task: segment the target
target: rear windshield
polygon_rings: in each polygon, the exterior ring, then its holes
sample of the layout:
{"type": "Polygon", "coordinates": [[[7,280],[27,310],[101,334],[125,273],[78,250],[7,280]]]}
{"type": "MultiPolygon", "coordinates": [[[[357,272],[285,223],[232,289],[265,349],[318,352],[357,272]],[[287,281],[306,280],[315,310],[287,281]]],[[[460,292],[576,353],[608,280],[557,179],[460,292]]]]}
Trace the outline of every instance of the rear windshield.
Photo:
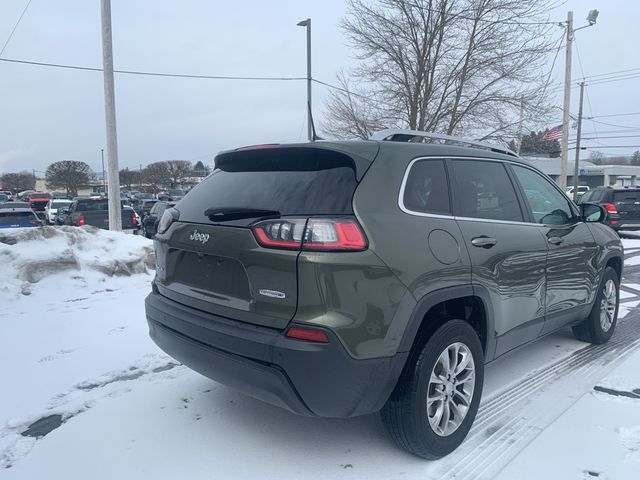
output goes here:
{"type": "Polygon", "coordinates": [[[354,162],[347,156],[338,152],[306,149],[299,149],[293,153],[275,150],[268,154],[260,152],[240,152],[236,155],[226,156],[224,162],[217,162],[215,171],[186,195],[176,208],[180,211],[180,220],[199,223],[210,223],[204,212],[210,208],[246,208],[278,211],[281,215],[352,214],[352,197],[357,184],[354,162]]]}
{"type": "Polygon", "coordinates": [[[51,203],[51,207],[54,208],[62,208],[69,205],[71,203],[69,202],[64,202],[54,201],[51,203]]]}
{"type": "Polygon", "coordinates": [[[0,211],[0,223],[20,223],[31,220],[35,220],[33,213],[25,211],[26,212],[4,212],[0,211]]]}
{"type": "Polygon", "coordinates": [[[77,203],[76,210],[83,211],[99,211],[108,210],[108,200],[78,200],[77,203]]]}
{"type": "Polygon", "coordinates": [[[30,197],[33,198],[50,198],[50,195],[46,193],[42,194],[31,194],[30,197]]]}
{"type": "Polygon", "coordinates": [[[640,191],[614,191],[614,202],[621,202],[625,203],[634,202],[640,201],[640,191]]]}

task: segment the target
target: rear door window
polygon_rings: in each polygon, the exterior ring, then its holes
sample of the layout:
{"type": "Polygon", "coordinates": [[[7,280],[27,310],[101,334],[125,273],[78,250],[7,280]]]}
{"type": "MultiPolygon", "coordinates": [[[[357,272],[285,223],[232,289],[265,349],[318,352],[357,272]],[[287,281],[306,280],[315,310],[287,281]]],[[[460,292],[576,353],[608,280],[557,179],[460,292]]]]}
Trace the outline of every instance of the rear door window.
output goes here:
{"type": "Polygon", "coordinates": [[[420,160],[413,164],[407,176],[402,199],[404,207],[410,211],[417,212],[449,215],[451,212],[450,205],[448,184],[443,160],[420,160]]]}
{"type": "Polygon", "coordinates": [[[499,162],[476,160],[450,160],[453,189],[453,202],[454,214],[461,217],[480,218],[505,221],[523,221],[523,216],[515,190],[503,164],[499,162]]]}

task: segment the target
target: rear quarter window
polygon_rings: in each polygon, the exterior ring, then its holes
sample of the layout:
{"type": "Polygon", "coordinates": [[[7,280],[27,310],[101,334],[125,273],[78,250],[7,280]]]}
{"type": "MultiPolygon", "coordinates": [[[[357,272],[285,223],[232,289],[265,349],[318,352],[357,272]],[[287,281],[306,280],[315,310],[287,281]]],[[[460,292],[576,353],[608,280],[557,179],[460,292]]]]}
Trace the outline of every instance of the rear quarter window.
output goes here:
{"type": "Polygon", "coordinates": [[[407,175],[403,191],[402,200],[404,207],[408,210],[415,212],[439,214],[449,215],[451,213],[449,197],[449,191],[444,162],[441,160],[419,160],[412,165],[407,175]]]}

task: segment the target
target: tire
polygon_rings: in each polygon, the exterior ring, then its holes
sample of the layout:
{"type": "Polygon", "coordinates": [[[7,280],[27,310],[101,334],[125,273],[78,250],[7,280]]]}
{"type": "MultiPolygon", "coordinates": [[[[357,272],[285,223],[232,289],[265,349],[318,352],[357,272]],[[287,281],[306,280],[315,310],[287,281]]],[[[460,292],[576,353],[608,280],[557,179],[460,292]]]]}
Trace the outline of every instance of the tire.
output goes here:
{"type": "Polygon", "coordinates": [[[602,344],[607,342],[612,336],[616,326],[619,304],[619,278],[617,272],[611,267],[607,267],[604,271],[592,309],[588,317],[581,323],[572,327],[573,333],[578,340],[595,344],[602,344]]]}
{"type": "Polygon", "coordinates": [[[484,358],[481,343],[474,329],[463,320],[453,319],[448,321],[434,332],[430,337],[420,338],[411,353],[404,370],[391,396],[381,411],[381,419],[394,442],[401,448],[413,454],[429,460],[434,460],[448,454],[457,448],[466,437],[476,416],[482,392],[484,373],[484,358]],[[445,358],[451,359],[458,348],[456,358],[456,365],[461,366],[466,358],[471,358],[466,367],[455,376],[462,383],[445,385],[440,380],[432,381],[432,374],[441,378],[445,372],[443,362],[445,358]],[[469,407],[464,415],[459,409],[465,396],[469,407]],[[449,412],[449,421],[442,422],[444,411],[449,412]],[[454,405],[455,410],[445,410],[445,404],[454,405]],[[438,423],[438,411],[442,412],[438,423]],[[442,400],[442,395],[446,395],[446,401],[442,400]],[[438,388],[446,388],[441,393],[438,388]],[[432,401],[431,406],[427,404],[428,400],[432,401]],[[456,410],[459,415],[456,422],[456,410]]]}

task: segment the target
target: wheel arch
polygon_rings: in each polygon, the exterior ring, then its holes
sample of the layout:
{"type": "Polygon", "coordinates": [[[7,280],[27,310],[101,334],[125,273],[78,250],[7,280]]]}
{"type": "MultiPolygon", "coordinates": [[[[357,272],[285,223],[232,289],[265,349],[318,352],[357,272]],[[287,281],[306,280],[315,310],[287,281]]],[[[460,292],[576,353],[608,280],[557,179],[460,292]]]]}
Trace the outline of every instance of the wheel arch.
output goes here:
{"type": "Polygon", "coordinates": [[[464,308],[464,320],[470,323],[479,335],[485,357],[485,362],[491,361],[494,357],[496,345],[493,312],[488,291],[480,285],[467,284],[459,286],[448,287],[431,292],[419,299],[413,310],[408,324],[400,343],[398,352],[407,352],[411,351],[420,332],[426,329],[436,329],[441,325],[437,322],[429,324],[432,312],[435,316],[439,309],[453,306],[459,308],[464,308]]]}

